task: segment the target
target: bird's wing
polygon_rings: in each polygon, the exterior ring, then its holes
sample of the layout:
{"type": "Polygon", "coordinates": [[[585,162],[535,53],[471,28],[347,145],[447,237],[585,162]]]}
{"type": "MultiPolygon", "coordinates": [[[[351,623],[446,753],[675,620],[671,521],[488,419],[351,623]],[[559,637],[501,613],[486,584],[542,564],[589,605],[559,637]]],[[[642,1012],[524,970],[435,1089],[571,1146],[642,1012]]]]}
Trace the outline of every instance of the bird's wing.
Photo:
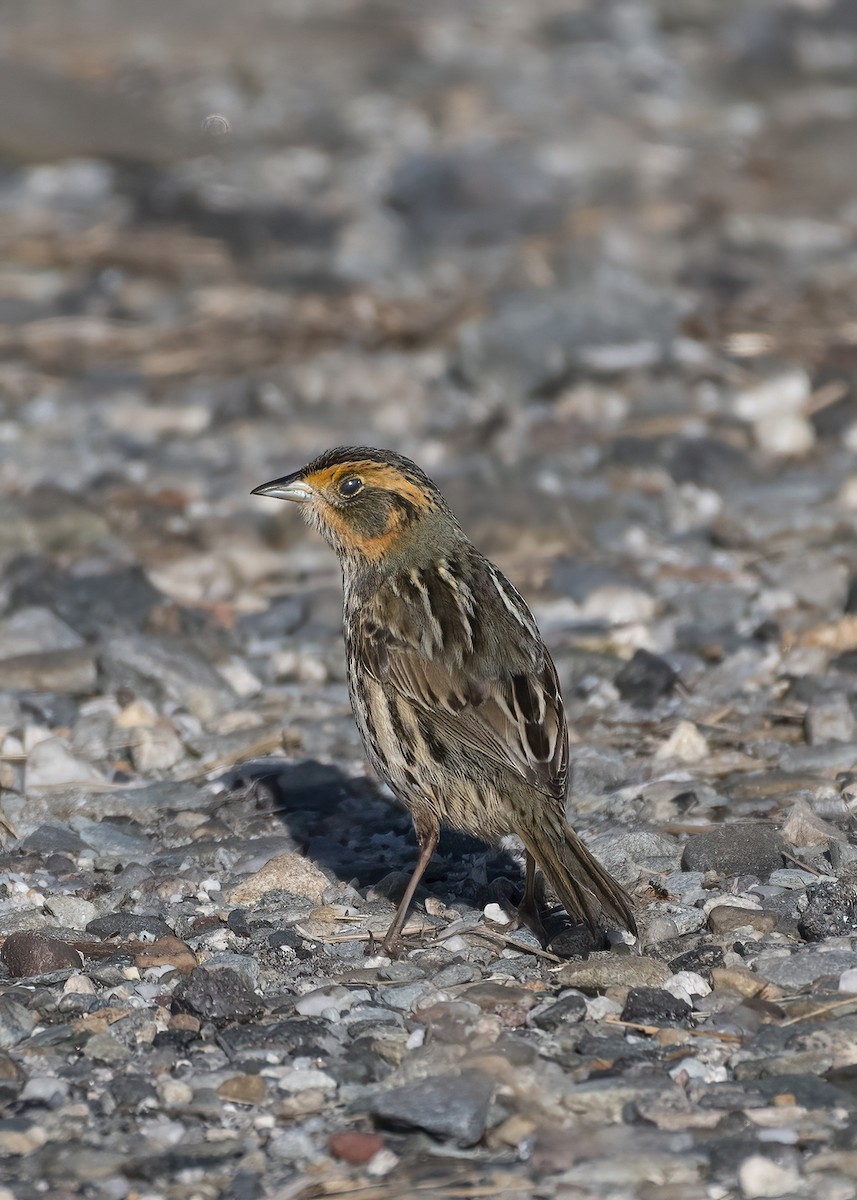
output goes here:
{"type": "Polygon", "coordinates": [[[516,773],[534,788],[556,799],[564,799],[567,788],[568,735],[555,665],[539,638],[529,610],[504,578],[509,597],[523,607],[520,618],[510,610],[477,614],[484,622],[495,616],[494,626],[500,625],[499,651],[487,654],[441,637],[426,636],[426,621],[416,620],[413,607],[389,596],[376,596],[376,602],[358,618],[360,629],[354,648],[364,670],[415,708],[417,716],[432,722],[433,734],[454,745],[457,741],[516,773]]]}

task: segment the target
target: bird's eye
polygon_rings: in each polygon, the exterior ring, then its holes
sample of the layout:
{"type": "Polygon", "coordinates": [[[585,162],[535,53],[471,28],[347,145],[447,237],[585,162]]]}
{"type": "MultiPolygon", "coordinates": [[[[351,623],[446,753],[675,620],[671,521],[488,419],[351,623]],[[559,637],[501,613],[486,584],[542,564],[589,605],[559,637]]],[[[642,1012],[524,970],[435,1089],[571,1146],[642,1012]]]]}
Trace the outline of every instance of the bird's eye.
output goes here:
{"type": "Polygon", "coordinates": [[[341,495],[347,498],[351,498],[363,489],[363,481],[359,478],[355,476],[347,476],[339,485],[339,491],[341,495]]]}

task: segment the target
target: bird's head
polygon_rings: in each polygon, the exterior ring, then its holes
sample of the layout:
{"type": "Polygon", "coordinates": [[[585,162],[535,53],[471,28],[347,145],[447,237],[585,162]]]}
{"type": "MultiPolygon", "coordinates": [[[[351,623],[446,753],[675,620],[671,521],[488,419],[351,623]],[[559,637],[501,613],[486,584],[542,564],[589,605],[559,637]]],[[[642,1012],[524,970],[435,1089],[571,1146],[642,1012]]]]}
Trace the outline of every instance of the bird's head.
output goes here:
{"type": "Polygon", "coordinates": [[[253,494],[299,502],[306,520],[335,548],[344,563],[380,565],[397,558],[422,539],[433,536],[445,525],[457,526],[438,489],[419,467],[408,459],[389,451],[365,447],[341,447],[327,451],[299,470],[254,488],[253,494]]]}

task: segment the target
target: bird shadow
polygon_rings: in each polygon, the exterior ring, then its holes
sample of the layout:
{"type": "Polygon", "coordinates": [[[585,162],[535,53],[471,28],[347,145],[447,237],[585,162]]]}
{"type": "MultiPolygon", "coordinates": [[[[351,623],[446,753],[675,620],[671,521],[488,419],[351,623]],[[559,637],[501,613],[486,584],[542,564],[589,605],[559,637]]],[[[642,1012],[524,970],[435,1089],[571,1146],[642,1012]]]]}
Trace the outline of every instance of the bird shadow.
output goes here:
{"type": "MultiPolygon", "coordinates": [[[[363,895],[375,888],[377,894],[397,904],[417,861],[418,846],[410,815],[404,807],[383,795],[372,779],[347,776],[339,767],[309,759],[295,763],[272,758],[243,761],[220,778],[232,801],[244,800],[263,821],[272,816],[281,822],[295,850],[316,864],[332,880],[352,886],[363,895]]],[[[416,898],[417,911],[430,895],[440,900],[445,907],[476,918],[488,903],[499,903],[511,916],[523,894],[522,861],[503,847],[492,847],[468,835],[444,827],[438,848],[426,872],[416,898]]],[[[584,953],[595,947],[562,910],[542,915],[552,946],[565,956],[584,953]]]]}

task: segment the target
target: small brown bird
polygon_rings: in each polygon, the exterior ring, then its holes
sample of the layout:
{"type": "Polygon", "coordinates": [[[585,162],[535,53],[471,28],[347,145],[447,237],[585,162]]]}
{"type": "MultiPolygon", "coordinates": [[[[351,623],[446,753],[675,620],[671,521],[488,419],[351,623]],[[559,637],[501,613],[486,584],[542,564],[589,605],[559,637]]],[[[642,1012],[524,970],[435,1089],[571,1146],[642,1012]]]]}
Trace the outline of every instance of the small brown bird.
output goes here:
{"type": "Polygon", "coordinates": [[[526,847],[526,883],[518,918],[541,931],[535,895],[535,866],[539,865],[569,914],[597,931],[602,920],[636,933],[630,898],[589,853],[565,819],[568,778],[568,736],[556,670],[526,603],[502,573],[471,544],[433,482],[412,461],[391,452],[361,446],[331,449],[298,471],[255,488],[255,494],[300,502],[304,516],[338,553],[344,579],[344,619],[349,689],[354,714],[371,764],[412,814],[422,852],[382,947],[395,954],[411,901],[445,824],[489,842],[514,833],[526,847]]]}

